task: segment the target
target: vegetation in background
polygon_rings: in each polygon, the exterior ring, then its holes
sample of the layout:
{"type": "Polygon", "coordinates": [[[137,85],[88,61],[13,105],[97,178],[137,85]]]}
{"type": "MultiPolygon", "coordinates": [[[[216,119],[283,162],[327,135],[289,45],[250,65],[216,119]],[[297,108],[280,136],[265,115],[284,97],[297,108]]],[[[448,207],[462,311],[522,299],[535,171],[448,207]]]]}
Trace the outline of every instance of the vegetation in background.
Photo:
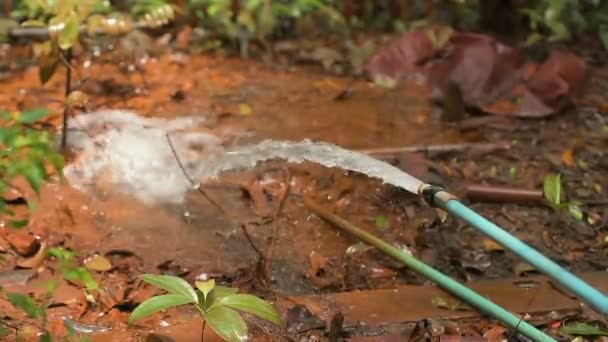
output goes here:
{"type": "MultiPolygon", "coordinates": [[[[26,294],[14,293],[5,293],[7,299],[16,307],[24,311],[29,317],[37,322],[37,327],[41,332],[38,340],[41,342],[49,342],[53,340],[53,336],[47,331],[47,308],[52,304],[52,300],[56,291],[60,284],[58,278],[54,278],[44,284],[45,291],[43,297],[38,300],[31,296],[26,294]]],[[[75,259],[77,253],[61,248],[53,248],[48,251],[48,256],[56,258],[58,265],[58,269],[60,276],[69,281],[83,284],[87,291],[87,299],[93,301],[90,291],[100,291],[98,284],[88,270],[81,266],[78,266],[75,259]]],[[[27,335],[35,333],[26,325],[15,327],[17,331],[17,335],[27,335]]],[[[6,336],[9,331],[5,323],[0,322],[0,336],[6,336]]],[[[23,338],[30,338],[33,336],[23,336],[23,338]]]]}
{"type": "Polygon", "coordinates": [[[581,203],[573,200],[571,201],[563,202],[562,186],[561,175],[557,174],[550,174],[545,177],[543,184],[543,189],[545,200],[554,211],[558,217],[561,215],[563,208],[567,209],[570,216],[579,221],[583,221],[589,224],[595,224],[595,221],[586,214],[580,207],[581,203]]]}
{"type": "Polygon", "coordinates": [[[205,325],[209,325],[215,333],[227,341],[242,341],[248,337],[248,329],[246,323],[241,316],[238,311],[246,312],[280,326],[284,325],[283,320],[275,308],[269,303],[253,295],[237,293],[238,289],[216,285],[214,279],[196,282],[197,292],[184,280],[178,277],[172,276],[146,274],[141,277],[145,282],[169,292],[167,294],[156,296],[148,299],[139,305],[131,314],[129,318],[129,324],[165,309],[183,305],[194,305],[204,319],[203,331],[204,335],[205,325]]]}
{"type": "MultiPolygon", "coordinates": [[[[0,212],[4,217],[10,216],[9,225],[13,227],[24,227],[27,223],[27,218],[15,218],[15,212],[10,209],[9,201],[4,197],[9,190],[13,188],[15,179],[22,176],[35,192],[39,193],[42,183],[50,180],[52,171],[61,177],[63,162],[62,156],[53,149],[51,134],[37,126],[39,121],[46,116],[47,112],[44,108],[22,112],[0,112],[2,123],[0,127],[0,145],[2,157],[0,161],[0,192],[2,196],[0,203],[0,212]]],[[[26,200],[31,209],[35,201],[26,200]]]]}
{"type": "Polygon", "coordinates": [[[528,17],[532,33],[529,38],[529,43],[545,40],[551,42],[568,41],[585,32],[596,32],[606,48],[608,49],[608,2],[599,0],[586,1],[572,0],[537,0],[528,2],[519,10],[528,17]]]}

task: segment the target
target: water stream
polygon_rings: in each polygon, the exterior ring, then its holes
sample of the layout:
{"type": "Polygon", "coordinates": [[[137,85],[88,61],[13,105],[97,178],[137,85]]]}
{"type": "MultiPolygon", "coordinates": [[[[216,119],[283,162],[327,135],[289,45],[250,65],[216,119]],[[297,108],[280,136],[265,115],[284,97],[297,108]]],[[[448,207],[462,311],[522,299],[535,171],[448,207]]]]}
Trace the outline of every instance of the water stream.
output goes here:
{"type": "Polygon", "coordinates": [[[146,204],[172,203],[176,204],[183,203],[185,195],[191,187],[176,159],[176,154],[189,176],[202,184],[217,177],[224,171],[252,169],[260,162],[275,159],[281,159],[291,163],[312,162],[328,167],[336,167],[361,173],[416,194],[422,182],[393,166],[364,154],[352,151],[324,142],[314,142],[306,140],[298,142],[266,140],[258,144],[225,149],[220,139],[208,132],[195,130],[205,121],[201,118],[182,118],[167,120],[141,117],[131,112],[119,111],[102,111],[79,116],[71,121],[69,145],[78,152],[78,159],[65,168],[66,177],[73,186],[86,190],[92,187],[109,187],[132,196],[146,204]],[[175,153],[169,144],[167,136],[171,137],[175,153]]]}
{"type": "Polygon", "coordinates": [[[227,171],[253,168],[260,162],[275,159],[281,159],[293,163],[301,163],[305,161],[314,162],[327,167],[337,167],[347,170],[358,172],[381,180],[387,183],[404,189],[415,194],[423,182],[391,165],[362,153],[352,151],[324,142],[314,142],[307,140],[299,142],[265,140],[258,144],[240,147],[207,157],[200,162],[199,166],[195,171],[195,177],[203,183],[216,177],[223,172],[227,171]]]}

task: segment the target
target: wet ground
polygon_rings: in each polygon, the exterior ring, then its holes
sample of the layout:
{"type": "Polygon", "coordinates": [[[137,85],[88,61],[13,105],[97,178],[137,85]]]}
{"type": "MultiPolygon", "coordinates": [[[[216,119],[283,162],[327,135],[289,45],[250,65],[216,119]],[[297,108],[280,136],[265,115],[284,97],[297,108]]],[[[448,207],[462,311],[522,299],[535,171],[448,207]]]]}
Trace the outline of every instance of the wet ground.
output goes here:
{"type": "MultiPolygon", "coordinates": [[[[360,247],[355,240],[313,215],[303,204],[301,196],[310,196],[337,214],[403,248],[409,248],[419,259],[462,281],[530,276],[534,271],[463,223],[434,211],[412,195],[357,174],[306,164],[297,166],[273,161],[248,172],[233,173],[202,188],[221,208],[212,205],[199,192],[191,191],[184,206],[149,207],[109,188],[86,194],[64,185],[47,185],[28,230],[51,246],[60,245],[80,251],[83,258],[99,253],[108,257],[114,265],[113,271],[95,273],[102,285],[116,295],[99,306],[88,306],[76,287],[65,282],[52,318],[71,312],[80,322],[115,327],[114,333],[95,340],[130,340],[156,329],[173,336],[176,341],[200,340],[200,322],[181,309],[143,321],[139,328],[123,329],[131,307],[154,293],[134,279],[141,272],[159,272],[183,276],[191,280],[203,274],[274,300],[291,296],[392,288],[399,285],[421,285],[428,282],[376,251],[360,247]]],[[[77,84],[90,95],[89,109],[129,109],[147,117],[173,118],[186,115],[206,117],[205,128],[225,139],[227,146],[269,138],[291,140],[311,139],[335,143],[345,148],[358,149],[506,141],[513,143],[507,150],[483,152],[473,150],[426,153],[388,153],[381,157],[426,181],[442,184],[466,199],[465,184],[482,183],[540,190],[544,176],[550,172],[562,172],[568,198],[582,201],[586,214],[596,222],[593,226],[562,214],[561,218],[543,204],[473,203],[472,207],[553,259],[577,272],[608,270],[607,220],[608,160],[604,94],[608,84],[608,74],[598,72],[580,108],[540,120],[497,120],[466,129],[442,122],[441,112],[429,102],[430,89],[411,80],[390,90],[368,82],[332,76],[311,67],[284,66],[210,56],[173,53],[147,59],[141,73],[122,74],[115,64],[89,63],[86,56],[76,57],[77,84]],[[335,96],[349,88],[347,97],[336,101],[335,96]]],[[[44,87],[39,86],[37,67],[3,73],[0,107],[12,110],[44,105],[52,110],[51,124],[60,127],[61,97],[64,77],[60,72],[44,87]]],[[[10,272],[24,257],[7,248],[0,269],[10,272]]],[[[278,332],[259,327],[254,330],[263,338],[276,339],[278,332]]],[[[289,338],[306,340],[308,335],[288,332],[289,338]]],[[[52,269],[43,267],[37,277],[43,280],[52,269]]],[[[27,286],[13,285],[15,289],[29,290],[32,280],[27,286]]],[[[65,333],[65,328],[56,324],[56,333],[65,333]]],[[[365,326],[357,330],[365,336],[365,326]]]]}

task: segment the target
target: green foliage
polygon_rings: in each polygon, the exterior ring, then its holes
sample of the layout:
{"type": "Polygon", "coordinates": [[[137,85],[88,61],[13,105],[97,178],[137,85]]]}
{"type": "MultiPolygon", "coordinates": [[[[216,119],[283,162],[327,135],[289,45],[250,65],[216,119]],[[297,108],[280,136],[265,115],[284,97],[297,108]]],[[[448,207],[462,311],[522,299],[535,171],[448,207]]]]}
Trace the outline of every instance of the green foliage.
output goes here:
{"type": "MultiPolygon", "coordinates": [[[[52,303],[53,296],[59,285],[57,278],[54,278],[42,284],[46,291],[44,297],[37,301],[32,297],[28,295],[16,293],[7,293],[6,296],[11,303],[16,307],[24,311],[30,318],[38,320],[42,332],[38,340],[39,342],[52,341],[53,337],[47,329],[47,309],[52,303]]],[[[62,275],[67,280],[75,280],[83,282],[88,290],[95,289],[99,289],[98,285],[88,271],[82,267],[77,266],[75,262],[76,253],[60,248],[54,248],[49,250],[48,254],[58,259],[58,268],[62,275]]],[[[0,319],[0,336],[8,331],[0,319]]],[[[74,336],[73,331],[68,336],[74,336]]],[[[23,326],[18,329],[24,329],[23,326]]]]}
{"type": "Polygon", "coordinates": [[[375,216],[374,220],[376,227],[382,230],[386,230],[390,228],[390,223],[388,219],[385,216],[381,215],[377,215],[379,216],[375,216]]]}
{"type": "Polygon", "coordinates": [[[184,280],[178,277],[146,274],[141,277],[145,282],[169,292],[168,293],[150,298],[139,305],[131,314],[129,319],[130,324],[164,309],[188,304],[193,305],[198,309],[207,324],[221,337],[227,341],[242,341],[248,336],[248,327],[238,311],[246,312],[279,325],[284,324],[281,316],[271,304],[255,296],[248,294],[237,294],[238,289],[216,285],[214,279],[205,282],[197,281],[196,286],[198,292],[184,280]]]}
{"type": "MultiPolygon", "coordinates": [[[[4,194],[13,187],[12,182],[18,177],[23,177],[35,192],[39,194],[42,182],[49,181],[51,177],[47,171],[47,166],[51,166],[57,174],[61,176],[63,167],[63,157],[52,148],[51,136],[48,132],[35,127],[38,122],[46,116],[46,110],[41,109],[22,112],[0,112],[2,123],[0,127],[0,175],[0,193],[4,194]]],[[[0,214],[14,218],[14,212],[10,210],[4,198],[0,202],[0,214]]],[[[26,220],[13,219],[9,223],[16,228],[28,224],[26,220]]],[[[34,202],[28,201],[31,209],[34,202]]]]}
{"type": "Polygon", "coordinates": [[[605,47],[608,49],[608,3],[604,1],[554,0],[535,0],[527,3],[525,8],[520,11],[530,19],[530,27],[534,33],[529,38],[529,44],[546,39],[551,42],[562,41],[567,41],[584,32],[597,32],[605,47]]]}
{"type": "Polygon", "coordinates": [[[608,336],[608,330],[604,329],[584,323],[576,323],[572,325],[564,325],[559,329],[560,333],[564,334],[582,336],[608,336]]]}
{"type": "Polygon", "coordinates": [[[10,302],[16,307],[22,309],[26,313],[32,318],[37,318],[45,316],[45,311],[43,307],[38,306],[32,297],[23,294],[13,293],[8,293],[7,296],[10,302]]]}
{"type": "Polygon", "coordinates": [[[49,249],[48,254],[58,259],[58,269],[66,280],[74,282],[81,282],[88,291],[100,290],[99,285],[88,270],[83,266],[78,266],[76,263],[76,253],[59,247],[49,249]]]}
{"type": "Polygon", "coordinates": [[[594,220],[587,216],[585,212],[580,207],[581,203],[578,201],[574,201],[562,202],[562,186],[561,175],[557,174],[550,174],[545,177],[543,184],[543,192],[546,201],[558,216],[564,208],[567,208],[569,215],[579,221],[584,221],[589,224],[595,224],[594,220]]]}
{"type": "Polygon", "coordinates": [[[131,0],[131,14],[142,23],[145,23],[149,27],[158,27],[167,24],[175,18],[175,9],[164,0],[131,0]]]}
{"type": "Polygon", "coordinates": [[[201,25],[231,38],[238,38],[243,32],[260,40],[264,40],[274,33],[280,23],[299,18],[314,11],[325,14],[333,21],[342,21],[342,15],[325,1],[319,0],[242,0],[238,14],[233,21],[233,15],[232,0],[189,0],[188,5],[200,21],[201,25]]]}

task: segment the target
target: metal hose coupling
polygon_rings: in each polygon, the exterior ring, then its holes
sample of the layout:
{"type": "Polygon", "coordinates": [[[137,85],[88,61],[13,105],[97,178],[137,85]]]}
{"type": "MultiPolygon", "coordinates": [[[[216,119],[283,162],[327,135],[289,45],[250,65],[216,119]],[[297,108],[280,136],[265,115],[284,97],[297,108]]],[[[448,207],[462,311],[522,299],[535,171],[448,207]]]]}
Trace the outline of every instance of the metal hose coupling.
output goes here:
{"type": "Polygon", "coordinates": [[[442,186],[426,183],[420,186],[418,190],[419,197],[422,197],[427,204],[432,207],[441,207],[440,203],[444,204],[451,200],[458,200],[458,198],[452,194],[446,191],[442,186]]]}

